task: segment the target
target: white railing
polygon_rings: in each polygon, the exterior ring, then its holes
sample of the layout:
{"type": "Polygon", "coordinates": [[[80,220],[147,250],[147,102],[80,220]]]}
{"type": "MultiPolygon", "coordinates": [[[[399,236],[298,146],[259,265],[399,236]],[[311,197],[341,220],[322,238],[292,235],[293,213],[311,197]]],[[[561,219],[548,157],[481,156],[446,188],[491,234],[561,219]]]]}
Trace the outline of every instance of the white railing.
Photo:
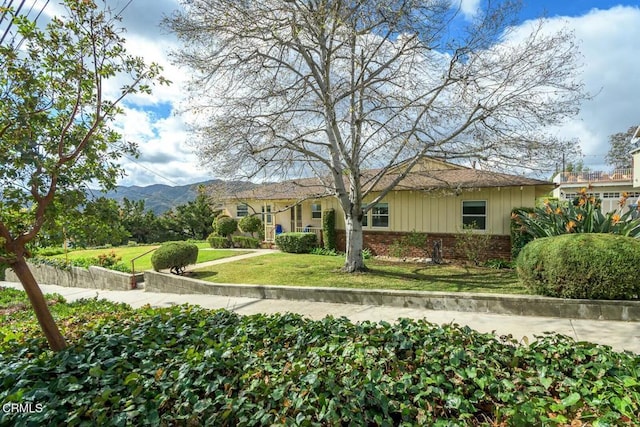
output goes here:
{"type": "Polygon", "coordinates": [[[320,227],[304,226],[306,227],[296,227],[296,232],[311,232],[316,234],[319,243],[321,241],[322,237],[322,228],[320,227]]]}
{"type": "Polygon", "coordinates": [[[557,175],[556,176],[553,181],[556,183],[589,182],[606,182],[629,181],[632,179],[632,168],[626,168],[624,169],[618,169],[611,172],[596,171],[576,172],[562,172],[557,175]]]}

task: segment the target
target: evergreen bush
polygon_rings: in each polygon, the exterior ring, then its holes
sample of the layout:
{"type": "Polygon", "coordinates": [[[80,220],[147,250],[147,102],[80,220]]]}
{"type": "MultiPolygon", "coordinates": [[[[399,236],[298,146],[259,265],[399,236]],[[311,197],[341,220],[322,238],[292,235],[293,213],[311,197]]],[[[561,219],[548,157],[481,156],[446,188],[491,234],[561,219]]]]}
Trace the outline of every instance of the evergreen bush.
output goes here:
{"type": "Polygon", "coordinates": [[[155,271],[158,271],[162,269],[168,269],[175,274],[183,274],[186,266],[192,264],[196,263],[198,255],[198,248],[196,244],[187,242],[167,242],[158,248],[153,254],[151,258],[151,262],[155,271]]]}
{"type": "Polygon", "coordinates": [[[317,236],[313,233],[308,233],[291,232],[287,233],[283,233],[276,236],[275,241],[276,245],[284,252],[291,253],[310,253],[317,244],[317,236]]]}
{"type": "Polygon", "coordinates": [[[250,233],[253,238],[254,233],[260,233],[263,229],[263,224],[261,219],[257,216],[247,216],[240,219],[238,223],[238,229],[244,233],[250,233]]]}
{"type": "Polygon", "coordinates": [[[233,246],[237,248],[254,249],[259,248],[260,244],[260,240],[252,237],[244,236],[233,236],[232,238],[233,246]]]}
{"type": "Polygon", "coordinates": [[[226,237],[222,237],[217,235],[213,233],[212,233],[208,236],[207,240],[210,246],[210,247],[219,249],[222,248],[227,248],[231,245],[229,241],[226,237]]]}
{"type": "Polygon", "coordinates": [[[223,216],[216,219],[216,226],[213,227],[217,235],[224,237],[230,237],[238,228],[238,222],[234,219],[227,216],[223,216]]]}
{"type": "Polygon", "coordinates": [[[537,239],[527,244],[521,251],[516,263],[517,272],[520,280],[537,294],[556,297],[569,298],[602,299],[632,299],[640,297],[640,284],[635,267],[640,265],[640,241],[633,238],[608,234],[583,233],[579,234],[569,234],[537,239]]]}
{"type": "Polygon", "coordinates": [[[323,228],[322,228],[324,248],[328,250],[337,250],[336,222],[336,217],[335,210],[331,209],[324,212],[322,218],[323,228]]]}

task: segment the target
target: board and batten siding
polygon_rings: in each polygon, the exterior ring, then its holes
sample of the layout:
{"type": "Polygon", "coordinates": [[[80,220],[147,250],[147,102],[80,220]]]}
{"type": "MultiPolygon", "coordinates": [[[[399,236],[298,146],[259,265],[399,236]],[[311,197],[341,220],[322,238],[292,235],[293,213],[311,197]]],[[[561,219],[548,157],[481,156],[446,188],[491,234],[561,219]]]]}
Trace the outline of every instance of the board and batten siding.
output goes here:
{"type": "MultiPolygon", "coordinates": [[[[487,232],[496,235],[510,235],[510,213],[513,208],[534,206],[536,197],[536,191],[534,187],[503,187],[471,190],[462,190],[459,195],[445,195],[441,193],[432,193],[420,191],[398,191],[390,192],[381,202],[389,204],[389,228],[371,227],[371,220],[365,230],[374,230],[400,232],[407,232],[414,231],[429,233],[459,233],[462,229],[462,201],[487,201],[487,232]]],[[[338,228],[344,229],[344,221],[342,217],[342,211],[338,209],[338,228]]]]}
{"type": "MultiPolygon", "coordinates": [[[[487,233],[497,235],[510,235],[510,213],[513,208],[534,206],[536,197],[543,195],[532,186],[522,187],[502,187],[460,190],[458,195],[439,191],[432,192],[415,190],[409,191],[392,191],[380,202],[389,204],[389,227],[373,227],[370,219],[364,231],[373,231],[410,232],[414,231],[428,233],[459,233],[462,229],[462,201],[487,201],[487,233]]],[[[282,224],[285,231],[290,231],[290,212],[286,209],[295,201],[249,201],[249,213],[260,212],[264,204],[270,205],[273,213],[273,224],[282,224]]],[[[345,230],[344,214],[336,198],[328,197],[317,201],[322,203],[322,210],[334,209],[336,213],[336,229],[345,230]]],[[[321,220],[311,220],[311,201],[304,201],[301,206],[303,210],[303,223],[321,227],[321,220]]],[[[226,205],[226,214],[236,217],[235,205],[226,205]]],[[[369,202],[376,196],[373,194],[364,201],[369,202]]]]}

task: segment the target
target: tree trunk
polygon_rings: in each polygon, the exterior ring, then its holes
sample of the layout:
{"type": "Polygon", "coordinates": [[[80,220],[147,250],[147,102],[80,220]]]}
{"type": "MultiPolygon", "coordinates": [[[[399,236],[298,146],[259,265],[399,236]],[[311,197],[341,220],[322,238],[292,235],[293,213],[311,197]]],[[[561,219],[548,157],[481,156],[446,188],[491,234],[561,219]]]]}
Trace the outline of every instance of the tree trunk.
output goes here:
{"type": "Polygon", "coordinates": [[[360,218],[349,214],[345,219],[346,245],[346,255],[345,264],[342,269],[342,271],[350,273],[367,271],[367,267],[365,266],[362,252],[363,248],[363,237],[362,222],[360,218]]]}
{"type": "Polygon", "coordinates": [[[66,341],[59,330],[52,316],[43,294],[23,257],[19,257],[18,260],[10,264],[11,267],[20,281],[28,296],[42,330],[43,331],[51,349],[55,351],[59,351],[67,347],[66,341]]]}

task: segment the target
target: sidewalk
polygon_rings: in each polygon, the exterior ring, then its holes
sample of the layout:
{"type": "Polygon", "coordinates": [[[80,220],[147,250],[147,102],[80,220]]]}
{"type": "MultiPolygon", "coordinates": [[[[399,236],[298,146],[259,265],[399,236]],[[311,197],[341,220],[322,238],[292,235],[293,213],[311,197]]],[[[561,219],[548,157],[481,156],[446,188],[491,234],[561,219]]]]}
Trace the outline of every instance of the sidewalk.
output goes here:
{"type": "MultiPolygon", "coordinates": [[[[353,321],[383,321],[392,322],[401,317],[419,319],[423,318],[437,324],[457,323],[482,332],[493,332],[497,335],[511,335],[519,341],[525,337],[529,342],[534,340],[534,335],[541,335],[546,332],[555,332],[570,336],[578,341],[587,341],[611,346],[618,351],[627,350],[640,354],[640,322],[630,322],[522,316],[511,316],[483,313],[401,308],[380,306],[265,299],[194,294],[174,294],[145,292],[144,290],[116,291],[61,287],[53,285],[40,285],[44,293],[61,293],[68,301],[96,297],[129,304],[133,307],[140,307],[147,304],[156,307],[161,307],[187,303],[213,309],[223,308],[245,315],[260,313],[292,312],[301,314],[312,319],[320,319],[328,315],[336,317],[344,316],[353,321]]],[[[20,283],[0,282],[0,286],[22,289],[20,283]]]]}

